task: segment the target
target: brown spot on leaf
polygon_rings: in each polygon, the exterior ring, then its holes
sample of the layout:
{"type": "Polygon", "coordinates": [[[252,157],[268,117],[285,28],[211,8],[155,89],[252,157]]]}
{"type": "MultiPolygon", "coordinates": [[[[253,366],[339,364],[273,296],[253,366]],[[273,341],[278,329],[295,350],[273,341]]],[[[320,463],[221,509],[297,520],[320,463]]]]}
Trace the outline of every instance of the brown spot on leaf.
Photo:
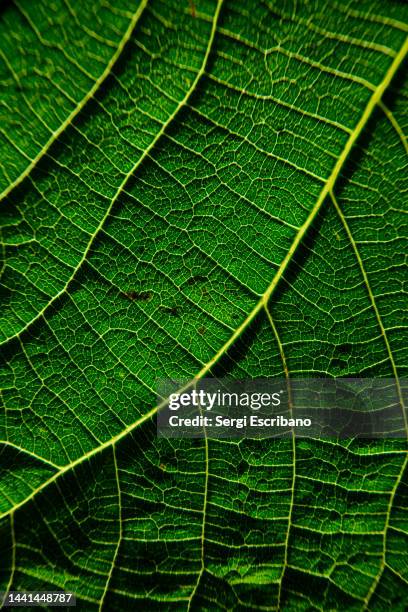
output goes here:
{"type": "Polygon", "coordinates": [[[138,291],[130,290],[132,291],[123,292],[123,295],[132,301],[147,302],[148,300],[149,302],[152,297],[152,292],[150,291],[138,291]]]}
{"type": "Polygon", "coordinates": [[[161,306],[161,309],[168,314],[172,316],[179,316],[179,311],[178,307],[174,306],[170,307],[166,306],[161,306]]]}
{"type": "Polygon", "coordinates": [[[193,0],[189,0],[189,3],[191,15],[194,19],[196,16],[196,9],[195,2],[193,0]]]}

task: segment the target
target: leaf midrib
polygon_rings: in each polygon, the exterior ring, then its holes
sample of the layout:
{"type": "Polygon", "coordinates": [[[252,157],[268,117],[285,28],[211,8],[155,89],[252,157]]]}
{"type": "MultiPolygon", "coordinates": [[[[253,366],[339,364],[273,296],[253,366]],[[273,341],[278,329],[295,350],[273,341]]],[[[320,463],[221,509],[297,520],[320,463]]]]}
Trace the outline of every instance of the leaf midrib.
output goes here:
{"type": "MultiPolygon", "coordinates": [[[[299,230],[287,254],[281,263],[269,286],[246,318],[214,356],[179,392],[185,391],[206,375],[221,358],[234,344],[269,301],[299,246],[303,240],[326,199],[334,189],[337,180],[349,156],[351,151],[392,80],[408,52],[408,36],[386,73],[383,79],[370,98],[355,128],[351,134],[316,202],[304,223],[299,230]]],[[[85,461],[115,445],[129,434],[154,416],[167,405],[168,399],[164,400],[115,436],[63,467],[36,489],[27,497],[16,505],[0,515],[0,519],[13,513],[58,479],[59,477],[80,465],[85,461]]],[[[208,61],[216,31],[219,15],[223,0],[218,0],[206,53],[201,67],[192,85],[186,95],[151,144],[149,150],[155,145],[158,139],[181,108],[185,106],[204,72],[208,61]]],[[[112,203],[105,215],[100,225],[104,222],[112,207],[112,203]]],[[[140,158],[132,172],[141,164],[144,157],[140,158]]],[[[126,181],[124,180],[118,191],[122,189],[126,181]]],[[[88,253],[90,245],[84,256],[88,253]]]]}

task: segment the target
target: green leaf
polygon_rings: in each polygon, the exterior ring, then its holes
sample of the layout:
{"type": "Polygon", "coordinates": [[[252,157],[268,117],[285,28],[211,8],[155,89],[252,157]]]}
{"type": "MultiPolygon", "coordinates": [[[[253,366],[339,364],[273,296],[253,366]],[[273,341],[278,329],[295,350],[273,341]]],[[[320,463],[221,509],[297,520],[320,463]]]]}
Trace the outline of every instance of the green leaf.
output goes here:
{"type": "Polygon", "coordinates": [[[403,63],[408,49],[408,5],[396,0],[218,2],[45,0],[16,0],[1,7],[0,58],[2,81],[0,208],[1,235],[0,590],[74,590],[80,610],[331,610],[405,611],[408,605],[407,508],[407,446],[405,440],[166,440],[155,437],[156,379],[228,375],[235,378],[329,376],[394,377],[402,400],[401,382],[408,372],[406,279],[408,79],[403,63]]]}

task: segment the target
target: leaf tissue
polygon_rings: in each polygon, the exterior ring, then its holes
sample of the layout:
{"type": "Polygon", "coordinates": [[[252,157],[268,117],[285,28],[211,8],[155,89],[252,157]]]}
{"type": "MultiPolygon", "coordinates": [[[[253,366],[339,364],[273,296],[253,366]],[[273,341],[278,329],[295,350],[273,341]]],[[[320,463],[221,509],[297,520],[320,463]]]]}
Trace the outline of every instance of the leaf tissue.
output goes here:
{"type": "Polygon", "coordinates": [[[78,610],[235,610],[404,612],[408,607],[407,439],[376,440],[303,438],[198,440],[166,439],[156,437],[157,378],[186,379],[221,376],[237,379],[317,377],[393,378],[403,403],[408,372],[407,243],[407,202],[408,4],[400,0],[44,0],[9,0],[0,6],[0,389],[0,591],[73,591],[78,610]]]}

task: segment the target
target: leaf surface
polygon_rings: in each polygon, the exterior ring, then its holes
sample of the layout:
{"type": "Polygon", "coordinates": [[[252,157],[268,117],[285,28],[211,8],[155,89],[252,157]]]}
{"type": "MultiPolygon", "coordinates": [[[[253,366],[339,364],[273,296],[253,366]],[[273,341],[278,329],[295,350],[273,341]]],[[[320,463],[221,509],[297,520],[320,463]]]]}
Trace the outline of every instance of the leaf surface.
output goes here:
{"type": "Polygon", "coordinates": [[[2,8],[3,108],[6,118],[2,135],[1,269],[0,556],[0,590],[74,590],[80,609],[244,610],[405,610],[408,604],[406,441],[228,440],[163,440],[155,436],[156,380],[164,377],[182,379],[215,375],[249,378],[312,376],[393,376],[402,399],[401,380],[407,375],[406,222],[406,144],[408,80],[403,66],[407,50],[408,6],[395,0],[354,2],[160,2],[38,3],[19,1],[2,8]]]}

